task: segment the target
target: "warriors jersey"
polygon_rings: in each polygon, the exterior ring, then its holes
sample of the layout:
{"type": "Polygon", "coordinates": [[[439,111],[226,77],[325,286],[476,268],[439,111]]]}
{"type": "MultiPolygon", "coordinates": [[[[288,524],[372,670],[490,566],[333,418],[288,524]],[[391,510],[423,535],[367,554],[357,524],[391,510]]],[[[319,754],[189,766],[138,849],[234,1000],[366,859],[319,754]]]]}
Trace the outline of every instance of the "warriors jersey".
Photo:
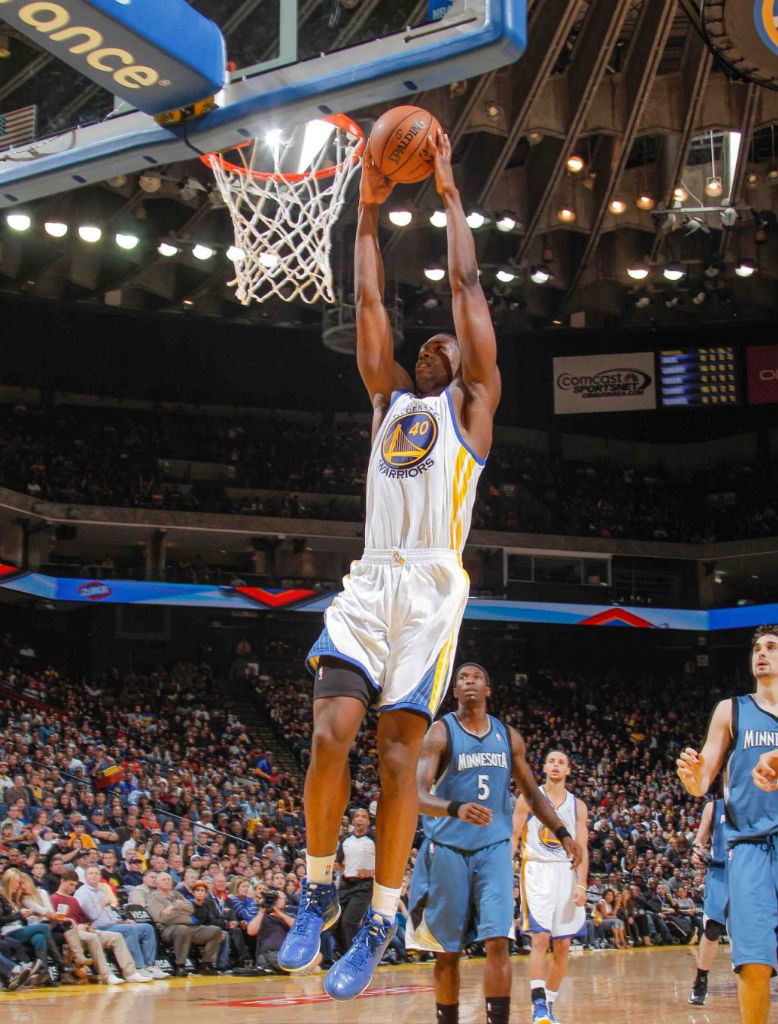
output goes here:
{"type": "MultiPolygon", "coordinates": [[[[534,815],[530,814],[525,825],[522,837],[521,855],[523,861],[556,862],[568,862],[569,858],[562,844],[550,829],[546,826],[534,815]]],[[[567,791],[565,797],[559,807],[553,809],[572,837],[576,834],[577,803],[574,795],[567,791]]],[[[540,791],[548,801],[545,788],[541,786],[540,791]]]]}
{"type": "Polygon", "coordinates": [[[449,760],[434,789],[434,794],[445,801],[480,802],[492,810],[492,820],[488,825],[480,826],[451,817],[433,817],[421,815],[425,836],[434,842],[465,851],[474,851],[509,839],[512,833],[512,814],[510,798],[510,782],[512,770],[512,757],[510,735],[500,720],[488,715],[490,730],[481,738],[463,728],[455,713],[444,715],[442,720],[449,733],[449,760]]]}
{"type": "Polygon", "coordinates": [[[461,437],[449,389],[439,395],[419,397],[409,391],[396,393],[374,440],[368,468],[365,549],[372,550],[448,549],[461,553],[470,528],[477,481],[484,464],[467,446],[461,437]]]}
{"type": "Polygon", "coordinates": [[[753,784],[751,773],[763,753],[778,747],[778,718],[760,708],[752,694],[732,698],[732,743],[728,757],[724,797],[727,815],[727,837],[730,843],[745,839],[752,839],[778,833],[778,802],[774,793],[766,793],[753,784]]]}

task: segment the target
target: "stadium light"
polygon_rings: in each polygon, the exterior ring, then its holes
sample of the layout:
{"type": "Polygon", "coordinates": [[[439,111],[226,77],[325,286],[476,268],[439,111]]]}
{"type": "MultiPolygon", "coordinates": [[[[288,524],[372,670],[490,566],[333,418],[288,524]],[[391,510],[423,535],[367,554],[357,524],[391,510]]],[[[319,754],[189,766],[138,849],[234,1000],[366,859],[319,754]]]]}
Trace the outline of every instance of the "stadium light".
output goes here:
{"type": "Polygon", "coordinates": [[[57,221],[46,221],[44,224],[44,231],[49,235],[56,238],[64,237],[68,231],[68,226],[66,223],[57,221]]]}
{"type": "Polygon", "coordinates": [[[23,232],[28,230],[32,223],[31,217],[27,213],[14,212],[6,214],[6,222],[9,228],[18,232],[23,232]]]}
{"type": "Polygon", "coordinates": [[[102,237],[102,230],[99,226],[92,224],[84,224],[78,227],[78,234],[82,241],[90,244],[94,244],[100,241],[102,237]]]}

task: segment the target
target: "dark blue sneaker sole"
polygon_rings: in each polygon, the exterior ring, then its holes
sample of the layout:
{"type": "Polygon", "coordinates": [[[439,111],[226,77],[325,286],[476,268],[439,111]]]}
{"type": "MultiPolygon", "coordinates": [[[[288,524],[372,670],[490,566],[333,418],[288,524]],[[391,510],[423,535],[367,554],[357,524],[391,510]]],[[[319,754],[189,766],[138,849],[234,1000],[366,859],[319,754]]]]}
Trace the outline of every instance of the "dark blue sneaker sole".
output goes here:
{"type": "MultiPolygon", "coordinates": [[[[314,955],[308,963],[302,966],[290,967],[285,966],[279,951],[278,964],[281,969],[290,974],[303,973],[309,970],[314,963],[320,952],[320,942],[314,955]]],[[[329,930],[337,923],[341,915],[341,908],[338,906],[337,914],[326,924],[322,927],[322,932],[329,930]]]]}

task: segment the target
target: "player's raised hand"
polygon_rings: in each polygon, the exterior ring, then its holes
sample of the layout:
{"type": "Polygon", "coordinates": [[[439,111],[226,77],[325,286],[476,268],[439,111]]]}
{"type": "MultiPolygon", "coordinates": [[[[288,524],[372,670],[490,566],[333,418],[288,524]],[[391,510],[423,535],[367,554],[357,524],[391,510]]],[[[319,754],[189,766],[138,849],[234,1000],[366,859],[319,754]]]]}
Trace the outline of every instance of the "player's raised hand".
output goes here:
{"type": "Polygon", "coordinates": [[[570,836],[564,836],[562,840],[562,844],[571,862],[571,869],[576,869],[581,862],[582,854],[580,847],[570,836]]]}
{"type": "Polygon", "coordinates": [[[435,136],[429,139],[429,144],[433,151],[434,157],[434,168],[436,188],[439,194],[443,196],[448,192],[456,190],[451,163],[452,148],[449,136],[440,128],[435,136]]]}
{"type": "Polygon", "coordinates": [[[492,820],[492,810],[476,802],[467,802],[460,805],[457,816],[462,820],[475,825],[481,826],[488,825],[492,820]]]}
{"type": "Polygon", "coordinates": [[[770,792],[778,790],[778,749],[763,753],[752,772],[752,778],[756,786],[765,791],[770,792]]]}
{"type": "Polygon", "coordinates": [[[677,774],[689,793],[694,796],[701,797],[705,795],[702,786],[702,780],[704,765],[704,761],[701,755],[693,748],[687,747],[680,755],[677,761],[677,774]]]}
{"type": "Polygon", "coordinates": [[[395,183],[378,171],[368,148],[365,153],[362,163],[362,173],[360,187],[360,201],[366,205],[382,205],[390,195],[395,183]]]}

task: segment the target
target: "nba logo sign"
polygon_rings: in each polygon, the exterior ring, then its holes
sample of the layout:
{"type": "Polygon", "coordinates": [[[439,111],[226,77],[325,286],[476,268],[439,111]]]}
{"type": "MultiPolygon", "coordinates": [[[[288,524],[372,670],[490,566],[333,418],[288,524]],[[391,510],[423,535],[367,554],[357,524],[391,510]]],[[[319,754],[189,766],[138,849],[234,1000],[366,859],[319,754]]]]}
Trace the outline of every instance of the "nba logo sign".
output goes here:
{"type": "Polygon", "coordinates": [[[112,590],[106,583],[94,581],[89,583],[82,584],[78,589],[79,595],[84,598],[94,601],[103,599],[111,595],[112,590]]]}

